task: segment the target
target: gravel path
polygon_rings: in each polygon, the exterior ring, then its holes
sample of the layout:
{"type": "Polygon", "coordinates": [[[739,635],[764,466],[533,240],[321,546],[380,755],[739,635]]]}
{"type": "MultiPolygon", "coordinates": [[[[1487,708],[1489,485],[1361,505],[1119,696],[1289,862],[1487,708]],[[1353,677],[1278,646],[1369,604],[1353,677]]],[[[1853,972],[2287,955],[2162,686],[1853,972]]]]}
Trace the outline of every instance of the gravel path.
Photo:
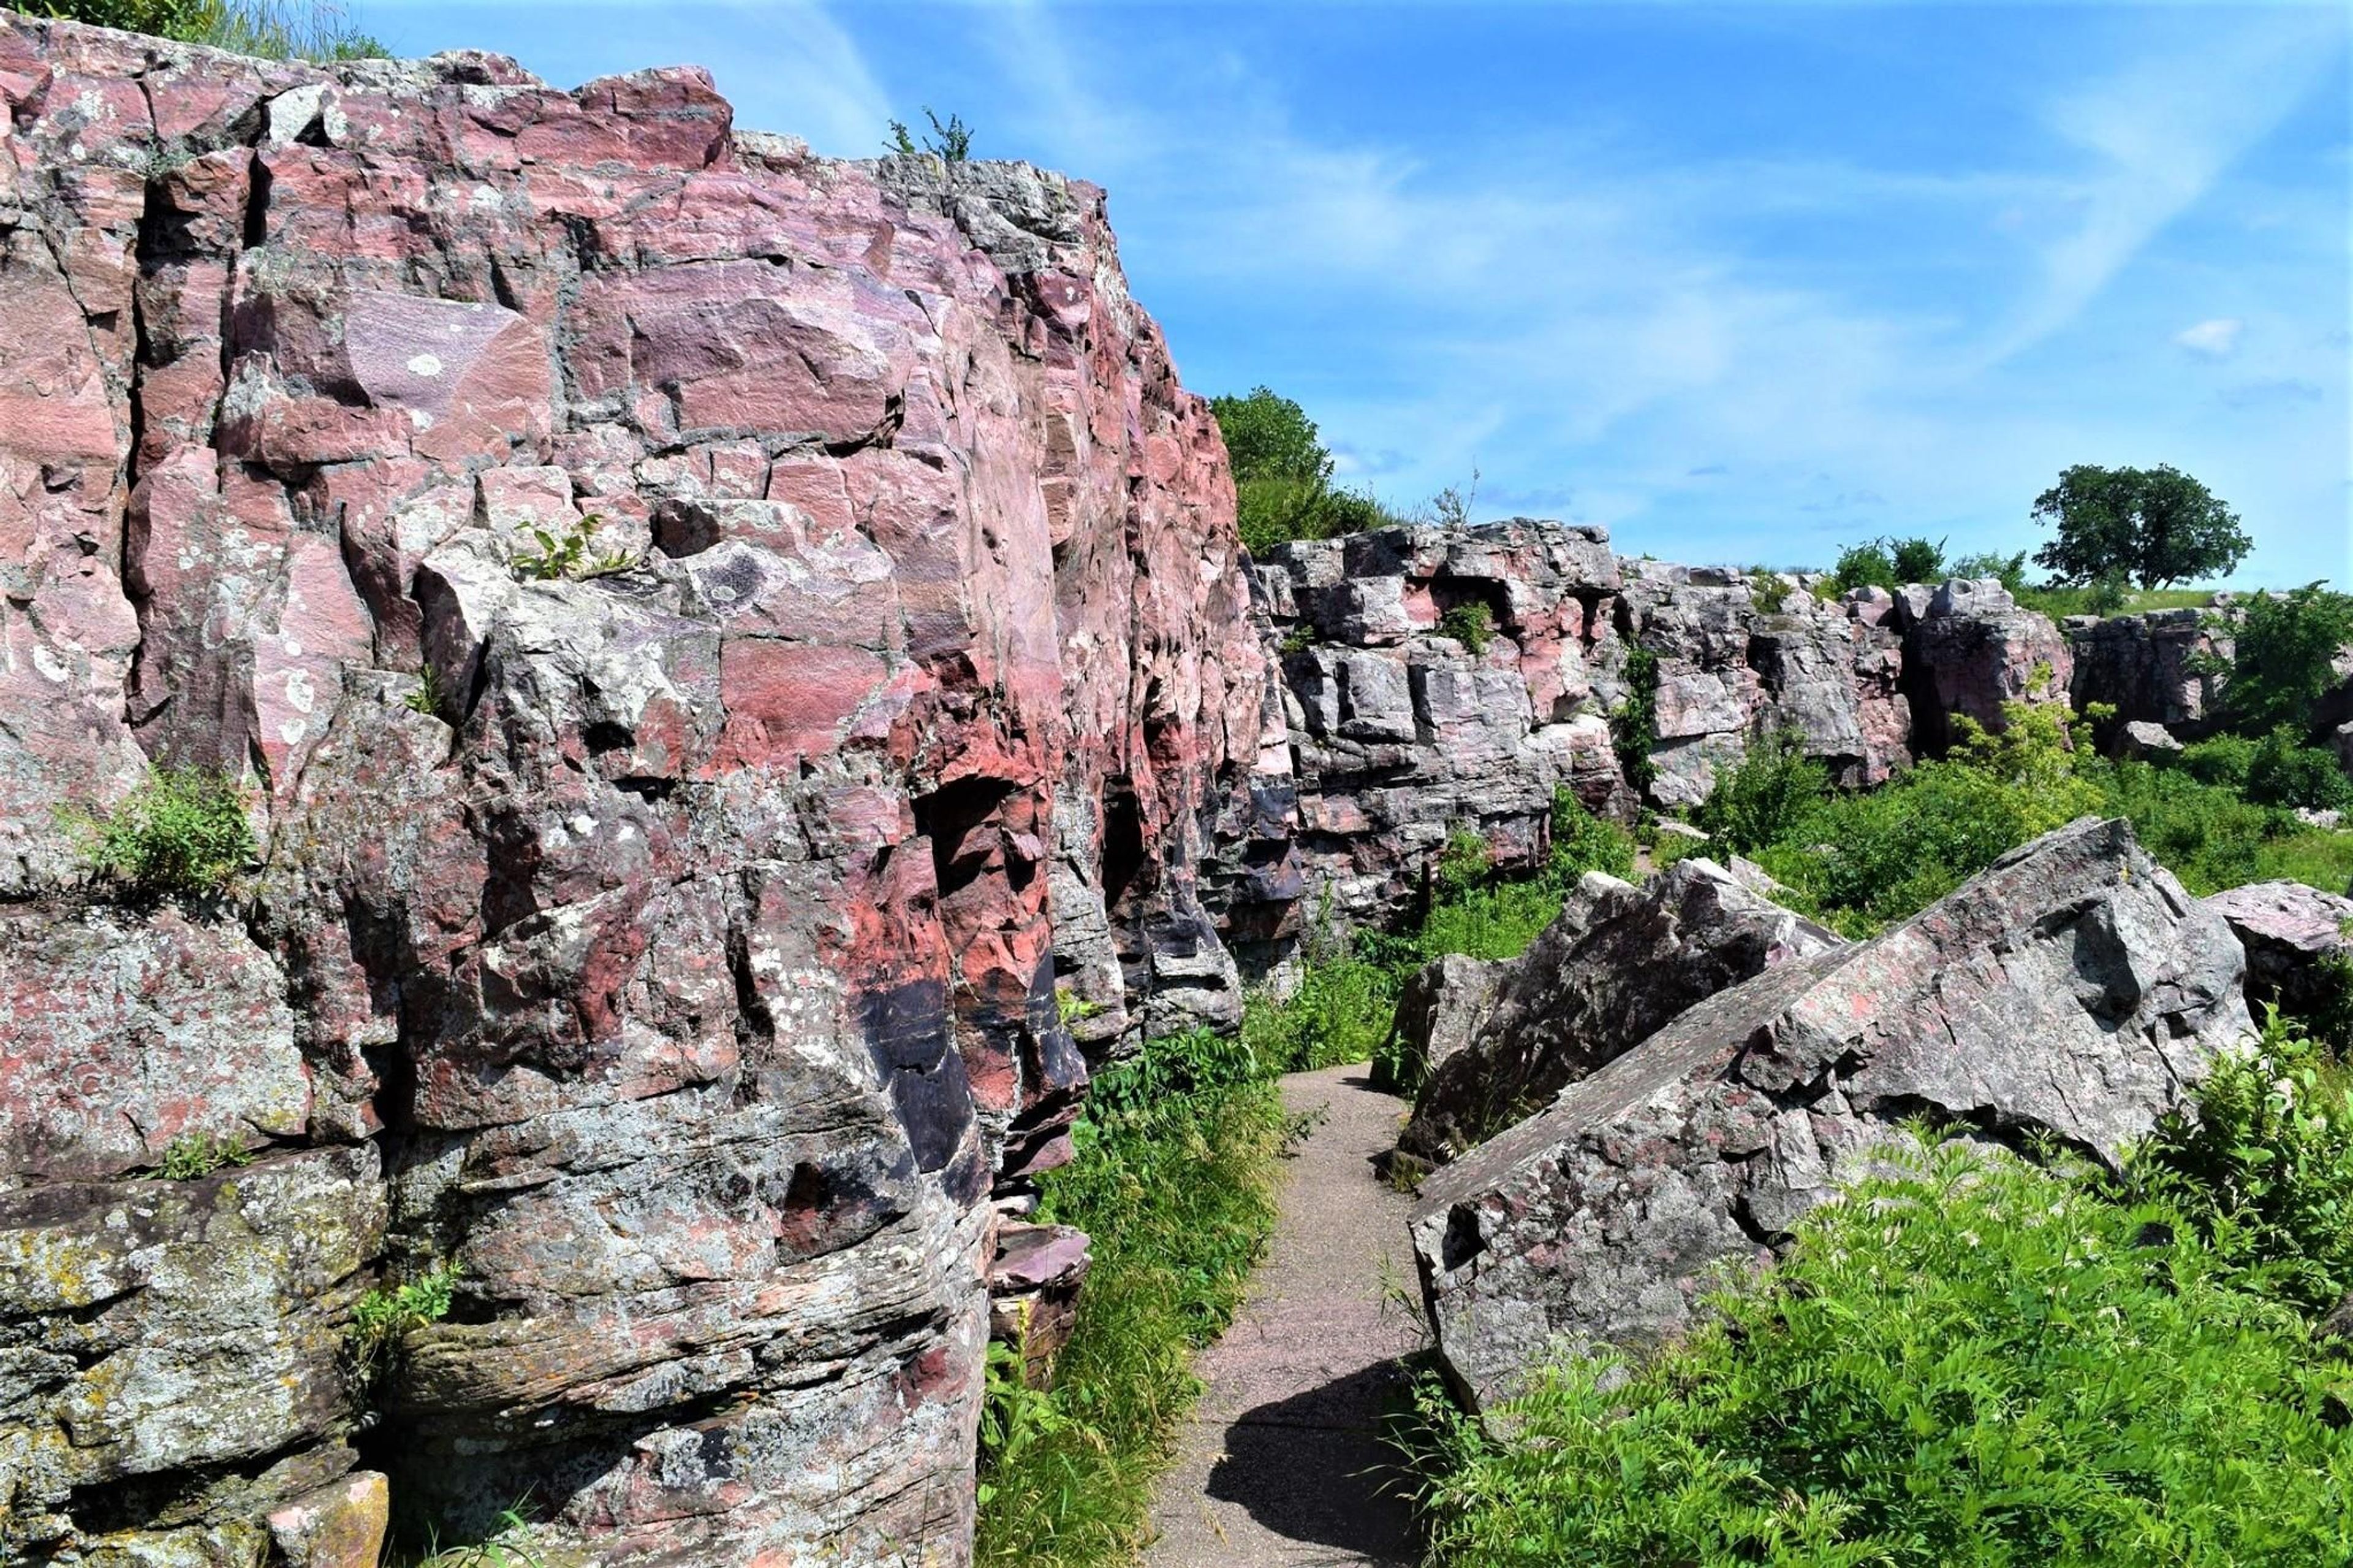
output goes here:
{"type": "Polygon", "coordinates": [[[1411,1200],[1381,1183],[1369,1161],[1394,1144],[1404,1102],[1368,1089],[1364,1066],[1355,1065],[1286,1077],[1282,1089],[1292,1110],[1328,1110],[1289,1167],[1273,1242],[1236,1322],[1197,1363],[1207,1389],[1157,1492],[1147,1568],[1411,1568],[1417,1560],[1407,1508],[1395,1492],[1395,1455],[1379,1441],[1377,1423],[1404,1387],[1400,1360],[1421,1343],[1418,1323],[1382,1298],[1384,1277],[1411,1280],[1405,1225],[1411,1200]]]}

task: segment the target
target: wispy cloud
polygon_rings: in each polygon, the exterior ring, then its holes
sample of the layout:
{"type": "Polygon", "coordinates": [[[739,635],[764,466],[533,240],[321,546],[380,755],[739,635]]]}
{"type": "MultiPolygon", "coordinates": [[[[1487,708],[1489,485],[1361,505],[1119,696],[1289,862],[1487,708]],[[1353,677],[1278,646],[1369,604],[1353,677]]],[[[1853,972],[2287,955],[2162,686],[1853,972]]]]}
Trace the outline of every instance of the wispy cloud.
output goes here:
{"type": "Polygon", "coordinates": [[[2114,74],[2047,106],[2046,122],[2091,160],[2079,197],[2080,216],[2042,248],[2041,286],[1994,344],[1989,358],[1999,361],[2029,348],[2072,322],[2151,238],[2206,194],[2228,167],[2294,110],[2342,50],[2343,20],[2327,8],[2265,7],[2237,12],[2227,34],[2147,53],[2114,74]]]}
{"type": "Polygon", "coordinates": [[[2173,341],[2179,346],[2199,356],[2212,359],[2227,358],[2235,352],[2246,322],[2237,318],[2217,318],[2200,321],[2177,334],[2173,341]]]}

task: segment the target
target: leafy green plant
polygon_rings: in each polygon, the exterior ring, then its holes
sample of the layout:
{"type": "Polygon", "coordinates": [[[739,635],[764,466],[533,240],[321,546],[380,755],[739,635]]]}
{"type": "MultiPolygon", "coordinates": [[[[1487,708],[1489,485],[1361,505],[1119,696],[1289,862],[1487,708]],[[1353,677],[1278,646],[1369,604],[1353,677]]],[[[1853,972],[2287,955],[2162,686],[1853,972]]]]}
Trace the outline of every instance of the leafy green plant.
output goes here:
{"type": "Polygon", "coordinates": [[[1451,607],[1440,616],[1437,634],[1459,642],[1473,658],[1482,654],[1493,639],[1494,625],[1492,608],[1482,602],[1473,602],[1451,607]]]}
{"type": "Polygon", "coordinates": [[[2316,581],[2283,595],[2258,595],[2244,602],[2244,622],[2234,630],[2234,650],[2221,702],[2234,728],[2246,734],[2263,735],[2283,727],[2307,734],[2316,710],[2339,680],[2332,665],[2340,648],[2353,642],[2353,596],[2329,591],[2316,581]]]}
{"type": "Polygon", "coordinates": [[[2333,750],[2303,744],[2300,730],[2284,724],[2258,741],[2250,760],[2243,791],[2256,804],[2295,808],[2353,810],[2353,778],[2348,777],[2333,750]]]}
{"type": "Polygon", "coordinates": [[[1303,619],[1287,633],[1279,644],[1282,656],[1288,657],[1303,653],[1316,643],[1316,634],[1313,623],[1303,619]]]}
{"type": "Polygon", "coordinates": [[[1245,395],[1221,395],[1211,399],[1211,408],[1226,445],[1236,486],[1238,528],[1242,543],[1255,556],[1262,556],[1287,541],[1334,538],[1402,522],[1368,493],[1338,488],[1333,482],[1335,460],[1322,442],[1315,426],[1297,402],[1260,385],[1245,395]]]}
{"type": "Polygon", "coordinates": [[[1086,1021],[1102,1014],[1104,1010],[1103,1004],[1081,996],[1070,986],[1056,986],[1055,995],[1058,1021],[1066,1027],[1073,1024],[1086,1021]]]}
{"type": "Polygon", "coordinates": [[[1899,540],[1890,539],[1887,542],[1894,575],[1899,585],[1939,582],[1947,574],[1944,552],[1946,541],[1930,542],[1921,536],[1899,540]]]}
{"type": "Polygon", "coordinates": [[[174,1138],[165,1147],[159,1174],[168,1181],[189,1181],[199,1179],[226,1167],[241,1167],[250,1163],[251,1156],[236,1140],[199,1131],[183,1133],[174,1138]]]}
{"type": "Polygon", "coordinates": [[[1637,847],[1626,829],[1590,812],[1567,785],[1555,790],[1551,813],[1551,875],[1564,888],[1588,871],[1599,871],[1624,880],[1633,877],[1637,847]]]}
{"type": "Polygon", "coordinates": [[[512,563],[516,576],[528,580],[584,580],[626,571],[637,565],[639,558],[627,551],[596,552],[592,549],[601,520],[600,514],[587,514],[559,535],[535,526],[530,531],[539,548],[516,553],[512,563]]]}
{"type": "Polygon", "coordinates": [[[1622,774],[1639,795],[1646,794],[1657,773],[1651,754],[1656,745],[1656,696],[1660,680],[1656,656],[1644,647],[1630,647],[1624,670],[1625,694],[1608,717],[1622,774]]]}
{"type": "Polygon", "coordinates": [[[2194,1563],[2321,1568],[2353,1552],[2353,1435],[2328,1416],[2333,1381],[2293,1310],[2238,1286],[2240,1273],[2162,1202],[2114,1203],[2077,1167],[2050,1171],[1964,1142],[1930,1150],[1915,1141],[1886,1152],[1876,1175],[1805,1218],[1777,1271],[1735,1280],[1711,1298],[1711,1319],[1685,1342],[1641,1363],[1605,1355],[1556,1364],[1528,1394],[1477,1422],[1425,1397],[1424,1515],[1437,1564],[1651,1568],[1657,1564],[1870,1564],[1876,1568],[2145,1568],[2194,1563]]]}
{"type": "Polygon", "coordinates": [[[403,705],[410,710],[428,716],[439,716],[443,710],[443,698],[435,667],[428,661],[420,665],[419,684],[403,699],[403,705]]]}
{"type": "Polygon", "coordinates": [[[907,156],[928,154],[950,164],[969,161],[973,132],[954,112],[944,123],[928,105],[923,110],[931,126],[931,132],[918,144],[905,122],[892,119],[888,123],[892,134],[886,149],[895,155],[907,156]]]}
{"type": "Polygon", "coordinates": [[[201,898],[220,896],[258,854],[258,846],[247,820],[245,798],[239,787],[219,773],[199,768],[155,768],[133,792],[105,815],[72,806],[60,811],[61,823],[76,840],[87,872],[134,898],[201,898]]]}
{"type": "Polygon", "coordinates": [[[406,1281],[369,1288],[355,1303],[346,1342],[349,1359],[362,1384],[373,1383],[406,1333],[446,1317],[453,1305],[455,1289],[462,1269],[453,1261],[439,1264],[406,1281]]]}
{"type": "Polygon", "coordinates": [[[2130,1167],[2139,1189],[2172,1202],[2200,1228],[2218,1256],[2250,1273],[2257,1286],[2315,1315],[2329,1311],[2353,1287],[2353,1091],[2323,1083],[2324,1059],[2316,1047],[2274,1005],[2268,1008],[2261,1036],[2221,1056],[2196,1093],[2196,1115],[2170,1115],[2130,1167]]]}
{"type": "Polygon", "coordinates": [[[1718,773],[1709,796],[1697,811],[1697,826],[1735,851],[1751,853],[1791,836],[1830,796],[1831,784],[1826,768],[1804,753],[1802,733],[1784,728],[1751,743],[1737,765],[1718,773]]]}

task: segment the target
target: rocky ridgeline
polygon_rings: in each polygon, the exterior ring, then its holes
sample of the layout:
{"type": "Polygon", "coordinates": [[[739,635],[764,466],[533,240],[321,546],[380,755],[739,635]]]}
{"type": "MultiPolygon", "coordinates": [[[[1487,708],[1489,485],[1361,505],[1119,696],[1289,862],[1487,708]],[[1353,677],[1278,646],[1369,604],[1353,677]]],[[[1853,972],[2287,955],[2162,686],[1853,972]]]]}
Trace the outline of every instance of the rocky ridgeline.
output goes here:
{"type": "Polygon", "coordinates": [[[2073,668],[2069,647],[2047,616],[2020,607],[1997,583],[1968,581],[1818,598],[1819,578],[1682,566],[1612,554],[1606,530],[1523,519],[1470,529],[1408,528],[1277,547],[1257,574],[1276,638],[1296,776],[1298,849],[1321,909],[1344,921],[1385,921],[1419,896],[1425,869],[1452,830],[1480,831],[1501,864],[1526,863],[1541,852],[1554,788],[1566,784],[1592,810],[1624,817],[1637,805],[1693,806],[1757,736],[1786,729],[1848,785],[1877,784],[1915,755],[1949,745],[1957,713],[1999,728],[2005,700],[2064,701],[2073,668]]]}
{"type": "MultiPolygon", "coordinates": [[[[0,12],[0,1557],[161,1564],[373,1562],[386,1499],[459,1539],[526,1494],[556,1510],[544,1548],[571,1561],[961,1563],[970,1550],[974,1436],[998,1198],[1061,1157],[1089,1060],[1144,1030],[1233,1019],[1240,996],[1210,913],[1285,887],[1284,841],[1252,837],[1254,779],[1283,765],[1215,425],[1124,289],[1099,190],[1019,166],[837,163],[743,132],[702,71],[671,68],[554,90],[497,58],[282,66],[0,12]],[[245,774],[267,861],[235,912],[110,910],[74,890],[74,847],[52,808],[121,802],[152,759],[245,774]],[[456,1302],[361,1387],[346,1335],[362,1291],[451,1262],[456,1302]],[[193,1181],[158,1179],[169,1150],[199,1135],[250,1158],[193,1181]],[[540,533],[627,566],[590,577],[553,563],[540,533]]],[[[1018,1294],[1071,1247],[1014,1234],[1006,1274],[1018,1294]]]]}

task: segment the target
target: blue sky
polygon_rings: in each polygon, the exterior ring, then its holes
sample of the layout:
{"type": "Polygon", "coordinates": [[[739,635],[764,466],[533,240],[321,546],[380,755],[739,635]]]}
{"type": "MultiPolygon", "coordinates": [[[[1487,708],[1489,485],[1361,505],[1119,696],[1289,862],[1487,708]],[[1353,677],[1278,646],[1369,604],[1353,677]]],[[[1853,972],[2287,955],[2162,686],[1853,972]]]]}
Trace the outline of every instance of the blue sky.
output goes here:
{"type": "Polygon", "coordinates": [[[404,55],[460,46],[499,49],[560,84],[658,62],[708,65],[746,126],[800,134],[823,153],[872,154],[890,119],[955,110],[977,129],[976,155],[1027,158],[1105,184],[1134,289],[1164,325],[1187,384],[1209,394],[1267,384],[1305,404],[1353,479],[1408,506],[1479,471],[1477,510],[1607,522],[1622,551],[1694,561],[1826,564],[1841,543],[1885,533],[1947,536],[1954,550],[2032,546],[2031,500],[2068,463],[2176,464],[2237,507],[2258,542],[2242,582],[2353,581],[2353,16],[2346,6],[1422,4],[1030,4],[448,5],[364,0],[359,20],[404,55]]]}

